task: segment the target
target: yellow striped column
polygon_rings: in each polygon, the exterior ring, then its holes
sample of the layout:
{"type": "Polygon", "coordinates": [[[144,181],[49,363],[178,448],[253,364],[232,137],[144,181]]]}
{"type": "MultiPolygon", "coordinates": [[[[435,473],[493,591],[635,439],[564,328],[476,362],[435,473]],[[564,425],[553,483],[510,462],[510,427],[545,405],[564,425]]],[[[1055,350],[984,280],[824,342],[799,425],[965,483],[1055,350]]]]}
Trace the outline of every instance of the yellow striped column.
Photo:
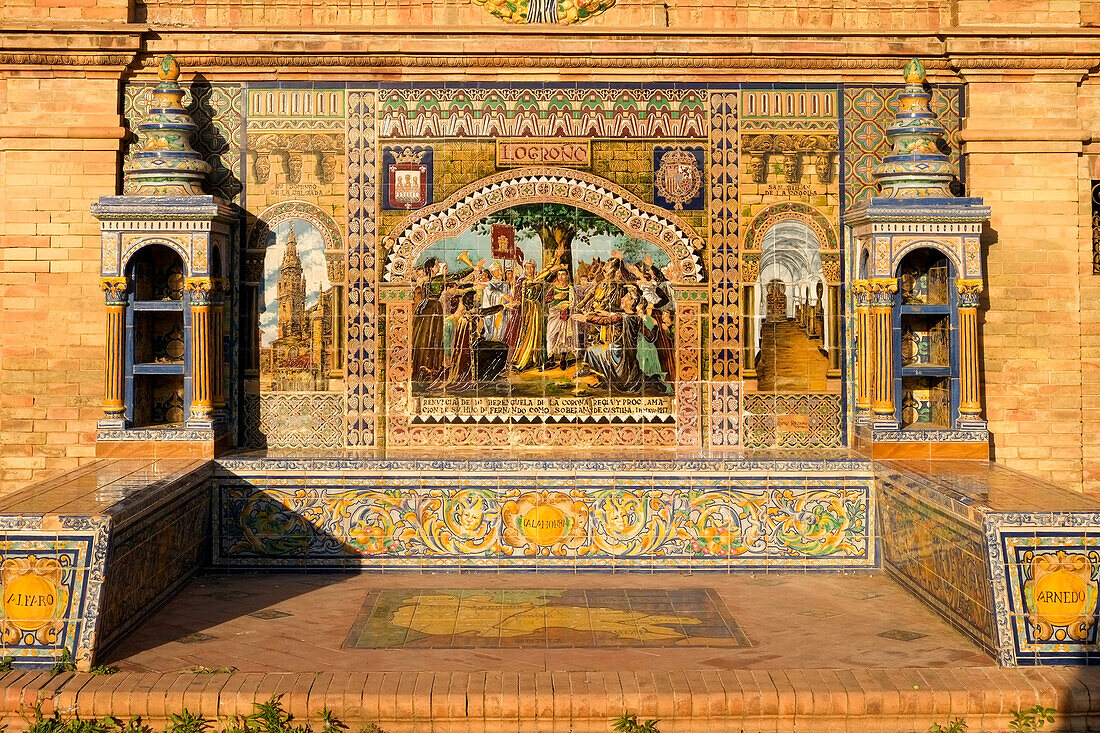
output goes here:
{"type": "Polygon", "coordinates": [[[857,280],[852,282],[852,290],[855,303],[856,320],[855,327],[856,349],[856,406],[858,410],[866,411],[870,409],[871,401],[870,395],[871,391],[872,371],[871,367],[872,333],[870,326],[870,309],[869,288],[866,280],[857,280]]]}
{"type": "Polygon", "coordinates": [[[227,403],[225,365],[224,357],[225,349],[225,327],[229,281],[225,279],[216,279],[212,291],[212,318],[211,339],[212,377],[211,394],[213,407],[217,410],[224,408],[227,403]]]}
{"type": "Polygon", "coordinates": [[[870,300],[870,325],[873,332],[872,350],[871,411],[875,417],[888,418],[892,419],[895,414],[895,399],[893,365],[893,337],[892,318],[895,294],[897,290],[897,278],[876,278],[868,281],[870,300]]]}
{"type": "Polygon", "coordinates": [[[978,418],[982,409],[979,388],[979,372],[977,340],[977,308],[983,285],[982,280],[970,279],[960,279],[956,281],[957,291],[959,350],[959,413],[962,418],[978,418]]]}
{"type": "Polygon", "coordinates": [[[123,419],[125,410],[124,390],[125,340],[125,309],[127,302],[128,281],[127,277],[110,277],[101,279],[101,288],[105,294],[107,317],[106,322],[105,387],[103,407],[105,419],[113,420],[123,419]]]}
{"type": "Polygon", "coordinates": [[[215,297],[215,281],[208,277],[192,277],[185,280],[185,288],[189,297],[191,316],[191,377],[192,389],[190,411],[192,417],[200,419],[210,419],[213,411],[213,396],[212,392],[213,360],[211,345],[213,301],[215,297]]]}

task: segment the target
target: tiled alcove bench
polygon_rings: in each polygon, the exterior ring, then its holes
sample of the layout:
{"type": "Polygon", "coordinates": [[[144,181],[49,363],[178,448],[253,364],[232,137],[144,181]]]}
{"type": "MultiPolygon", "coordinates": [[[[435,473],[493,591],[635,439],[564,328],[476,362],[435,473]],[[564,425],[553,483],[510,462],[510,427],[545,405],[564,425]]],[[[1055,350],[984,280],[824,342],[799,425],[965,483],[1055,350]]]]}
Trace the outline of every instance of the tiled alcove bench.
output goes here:
{"type": "Polygon", "coordinates": [[[102,460],[0,498],[0,589],[0,656],[11,657],[17,666],[47,664],[68,652],[81,670],[91,667],[96,657],[148,617],[201,567],[209,542],[209,502],[207,490],[211,467],[209,461],[169,460],[102,460]]]}

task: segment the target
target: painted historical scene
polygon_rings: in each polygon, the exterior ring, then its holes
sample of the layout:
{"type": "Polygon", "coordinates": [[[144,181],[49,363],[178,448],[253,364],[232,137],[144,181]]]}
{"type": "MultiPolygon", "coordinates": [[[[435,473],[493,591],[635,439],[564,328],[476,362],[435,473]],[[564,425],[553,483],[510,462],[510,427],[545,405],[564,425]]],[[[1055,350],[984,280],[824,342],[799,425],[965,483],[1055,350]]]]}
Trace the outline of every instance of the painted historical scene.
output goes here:
{"type": "Polygon", "coordinates": [[[412,319],[411,368],[414,395],[469,397],[669,397],[675,378],[675,304],[666,271],[670,258],[655,245],[629,236],[599,216],[571,206],[549,203],[532,203],[509,208],[488,217],[461,234],[430,246],[418,260],[414,276],[414,307],[412,319]]]}
{"type": "Polygon", "coordinates": [[[337,341],[336,315],[338,311],[337,294],[329,280],[326,268],[323,237],[314,224],[301,219],[288,219],[276,225],[271,232],[265,256],[259,321],[260,337],[260,392],[299,392],[336,390],[341,387],[337,341]]]}

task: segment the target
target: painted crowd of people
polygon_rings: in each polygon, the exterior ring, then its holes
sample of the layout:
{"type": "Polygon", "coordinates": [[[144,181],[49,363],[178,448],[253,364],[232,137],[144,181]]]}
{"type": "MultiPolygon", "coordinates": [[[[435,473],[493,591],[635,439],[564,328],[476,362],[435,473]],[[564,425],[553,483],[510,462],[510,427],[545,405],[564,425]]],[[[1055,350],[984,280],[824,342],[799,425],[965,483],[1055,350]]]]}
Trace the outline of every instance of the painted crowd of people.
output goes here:
{"type": "Polygon", "coordinates": [[[514,374],[560,370],[559,378],[573,366],[578,393],[590,386],[624,394],[665,394],[675,377],[673,303],[668,280],[647,254],[642,262],[630,263],[620,252],[612,252],[609,259],[578,263],[576,283],[562,247],[541,270],[530,258],[516,268],[495,260],[487,267],[485,259],[452,273],[445,262],[429,256],[415,272],[411,349],[412,378],[427,392],[458,392],[514,374]]]}

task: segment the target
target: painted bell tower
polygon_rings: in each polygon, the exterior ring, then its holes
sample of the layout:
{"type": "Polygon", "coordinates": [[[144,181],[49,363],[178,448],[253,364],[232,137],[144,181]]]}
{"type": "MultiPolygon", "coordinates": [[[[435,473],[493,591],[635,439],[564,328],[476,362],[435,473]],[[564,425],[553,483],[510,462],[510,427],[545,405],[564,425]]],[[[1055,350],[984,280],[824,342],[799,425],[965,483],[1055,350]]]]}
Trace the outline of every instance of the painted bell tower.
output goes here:
{"type": "Polygon", "coordinates": [[[123,196],[102,196],[91,211],[101,223],[101,283],[106,296],[107,320],[104,415],[98,424],[97,451],[100,455],[209,457],[230,433],[227,392],[228,378],[226,336],[230,224],[235,218],[225,200],[203,193],[202,182],[210,167],[190,144],[197,128],[184,106],[179,66],[170,54],[159,61],[159,84],[152,90],[148,117],[137,126],[140,147],[124,168],[123,196]]]}
{"type": "Polygon", "coordinates": [[[952,458],[988,458],[988,434],[982,412],[976,313],[983,287],[981,235],[990,213],[981,198],[955,196],[951,189],[955,172],[945,151],[944,132],[932,109],[924,66],[915,58],[904,69],[906,85],[899,96],[897,112],[886,133],[892,149],[874,172],[881,194],[858,201],[844,215],[855,311],[856,373],[856,446],[873,457],[952,458]]]}

